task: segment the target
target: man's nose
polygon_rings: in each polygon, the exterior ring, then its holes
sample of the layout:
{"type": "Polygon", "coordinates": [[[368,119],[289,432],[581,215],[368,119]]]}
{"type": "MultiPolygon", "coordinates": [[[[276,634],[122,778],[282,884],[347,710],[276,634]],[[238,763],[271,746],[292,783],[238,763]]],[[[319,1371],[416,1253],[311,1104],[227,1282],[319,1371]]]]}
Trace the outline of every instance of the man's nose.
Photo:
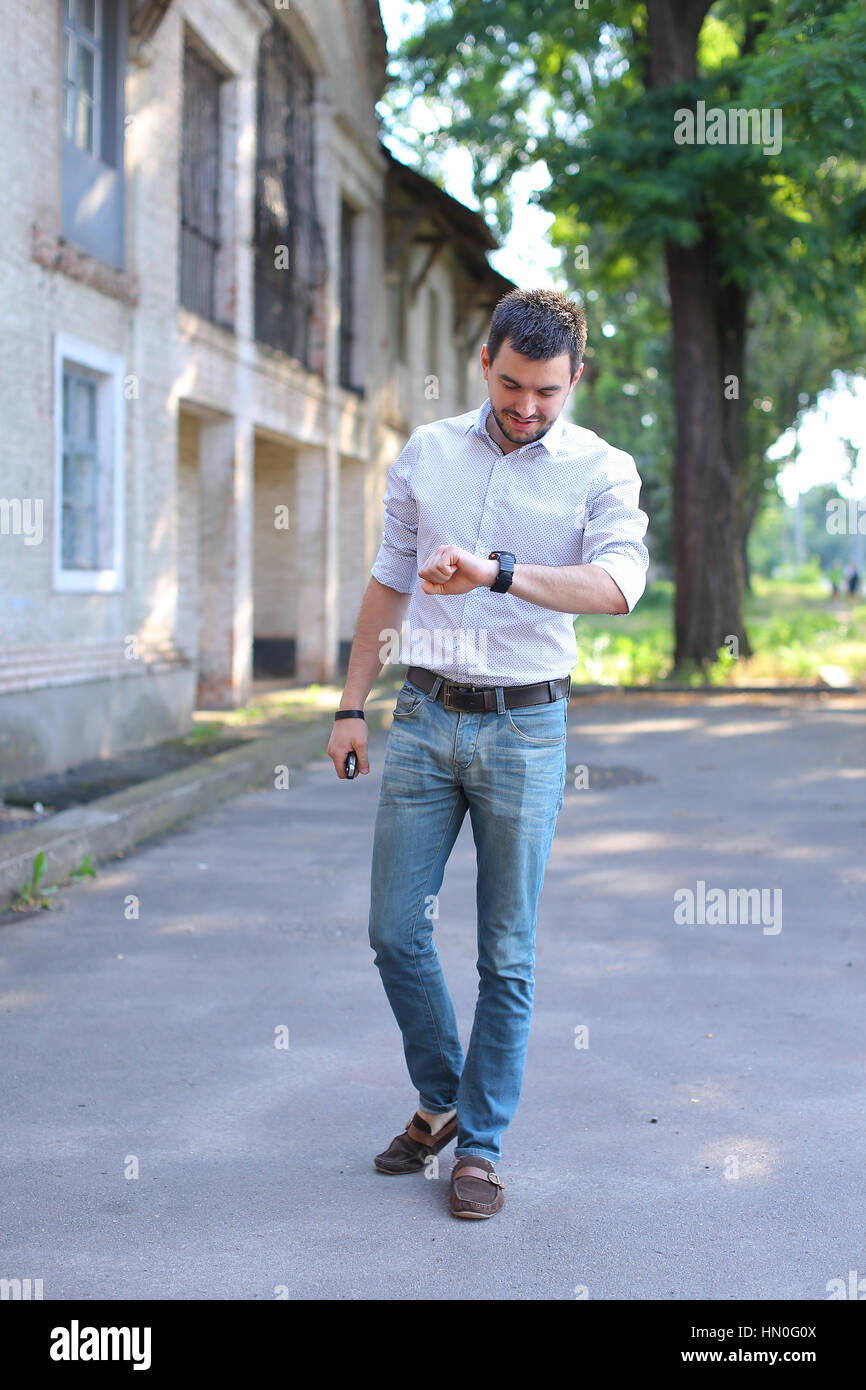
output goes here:
{"type": "Polygon", "coordinates": [[[532,395],[527,393],[517,397],[515,404],[515,412],[523,419],[529,419],[534,417],[537,413],[535,401],[532,395]]]}

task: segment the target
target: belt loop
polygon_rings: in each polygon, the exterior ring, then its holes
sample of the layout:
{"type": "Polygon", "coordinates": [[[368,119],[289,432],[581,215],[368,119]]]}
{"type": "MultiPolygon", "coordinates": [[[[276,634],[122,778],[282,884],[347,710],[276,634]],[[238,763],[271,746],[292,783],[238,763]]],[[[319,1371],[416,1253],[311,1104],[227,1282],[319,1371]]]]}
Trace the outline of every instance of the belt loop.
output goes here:
{"type": "Polygon", "coordinates": [[[428,698],[432,701],[436,701],[440,687],[442,686],[444,679],[440,674],[435,679],[432,687],[428,694],[428,698]]]}
{"type": "Polygon", "coordinates": [[[497,714],[502,715],[506,710],[503,687],[497,686],[495,689],[497,705],[497,714]]]}
{"type": "Polygon", "coordinates": [[[557,697],[554,692],[554,683],[552,679],[549,679],[547,683],[548,687],[550,701],[554,701],[557,697]]]}

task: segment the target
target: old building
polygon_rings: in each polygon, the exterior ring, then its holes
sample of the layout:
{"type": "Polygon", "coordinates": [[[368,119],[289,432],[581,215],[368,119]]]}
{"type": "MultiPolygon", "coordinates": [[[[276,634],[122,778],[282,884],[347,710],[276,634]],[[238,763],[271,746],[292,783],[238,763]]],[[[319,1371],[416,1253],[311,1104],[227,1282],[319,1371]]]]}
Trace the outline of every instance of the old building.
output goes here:
{"type": "Polygon", "coordinates": [[[385,83],[386,43],[376,0],[35,0],[3,9],[0,22],[15,129],[3,146],[2,395],[4,450],[0,504],[0,767],[3,781],[140,746],[186,731],[194,707],[231,707],[247,700],[254,673],[326,682],[339,676],[382,530],[382,501],[388,469],[414,424],[476,406],[486,393],[477,358],[493,304],[510,285],[486,263],[493,241],[482,219],[390,155],[381,142],[375,106],[385,83]]]}

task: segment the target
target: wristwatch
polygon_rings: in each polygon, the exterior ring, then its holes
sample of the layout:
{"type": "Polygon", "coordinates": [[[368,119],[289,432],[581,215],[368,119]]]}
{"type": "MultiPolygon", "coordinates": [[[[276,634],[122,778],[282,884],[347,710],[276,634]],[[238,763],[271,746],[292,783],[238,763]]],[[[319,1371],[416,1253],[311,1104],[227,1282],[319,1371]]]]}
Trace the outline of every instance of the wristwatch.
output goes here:
{"type": "Polygon", "coordinates": [[[493,551],[487,558],[499,560],[500,569],[496,579],[490,587],[491,591],[499,593],[507,591],[513,581],[513,573],[516,560],[515,556],[509,552],[499,551],[493,551]]]}

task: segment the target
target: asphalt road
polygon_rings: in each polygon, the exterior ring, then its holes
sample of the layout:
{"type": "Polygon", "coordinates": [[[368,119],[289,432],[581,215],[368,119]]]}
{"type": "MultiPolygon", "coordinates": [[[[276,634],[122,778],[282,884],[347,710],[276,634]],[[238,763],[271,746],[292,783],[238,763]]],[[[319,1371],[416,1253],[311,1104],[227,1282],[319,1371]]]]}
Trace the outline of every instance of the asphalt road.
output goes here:
{"type": "MultiPolygon", "coordinates": [[[[325,760],[291,774],[289,788],[252,791],[102,868],[97,879],[62,891],[62,907],[0,928],[0,1047],[2,1058],[0,1277],[43,1279],[44,1298],[274,1299],[442,1299],[664,1299],[826,1299],[828,1280],[866,1274],[864,1075],[866,740],[863,703],[792,700],[787,705],[639,699],[571,705],[569,768],[588,767],[593,786],[568,785],[539,909],[535,1013],[520,1108],[502,1143],[506,1206],[491,1222],[457,1222],[446,1208],[452,1149],[440,1157],[440,1178],[380,1176],[371,1160],[405,1124],[416,1101],[367,939],[369,855],[385,735],[374,738],[371,775],[341,784],[325,760]],[[781,890],[781,915],[731,923],[676,922],[676,893],[711,888],[781,890]]],[[[466,1044],[475,998],[474,853],[468,816],[446,872],[435,931],[466,1044]]]]}

